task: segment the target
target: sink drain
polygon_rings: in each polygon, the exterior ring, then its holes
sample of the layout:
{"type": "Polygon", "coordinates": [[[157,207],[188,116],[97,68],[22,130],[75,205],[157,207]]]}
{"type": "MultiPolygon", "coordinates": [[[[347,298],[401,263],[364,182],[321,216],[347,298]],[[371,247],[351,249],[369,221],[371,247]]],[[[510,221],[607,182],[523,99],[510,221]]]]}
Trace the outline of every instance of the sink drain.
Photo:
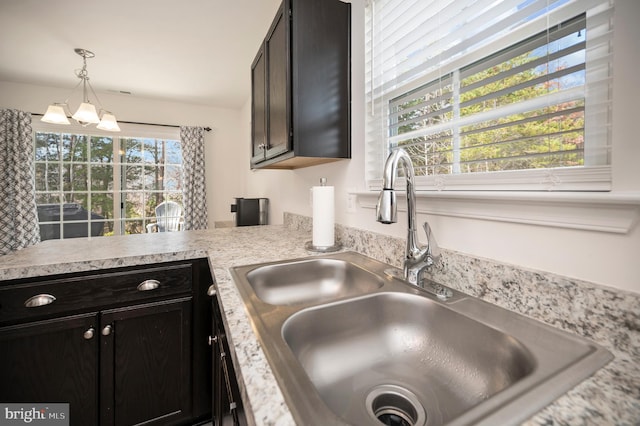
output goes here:
{"type": "Polygon", "coordinates": [[[365,402],[368,411],[370,415],[381,423],[388,426],[423,426],[426,422],[426,414],[424,409],[415,395],[411,391],[396,385],[382,385],[374,388],[368,393],[365,402]]]}

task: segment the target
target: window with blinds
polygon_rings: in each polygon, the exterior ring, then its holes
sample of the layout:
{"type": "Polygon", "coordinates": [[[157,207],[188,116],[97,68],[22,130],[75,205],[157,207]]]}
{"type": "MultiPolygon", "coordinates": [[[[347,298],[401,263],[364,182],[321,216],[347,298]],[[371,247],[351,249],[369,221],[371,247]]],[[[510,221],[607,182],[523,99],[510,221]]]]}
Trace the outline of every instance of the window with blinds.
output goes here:
{"type": "Polygon", "coordinates": [[[386,154],[398,147],[404,148],[412,157],[419,187],[423,189],[610,190],[610,121],[612,5],[607,1],[502,0],[490,3],[471,0],[434,1],[420,0],[372,0],[367,7],[367,69],[369,180],[374,188],[386,154]]]}

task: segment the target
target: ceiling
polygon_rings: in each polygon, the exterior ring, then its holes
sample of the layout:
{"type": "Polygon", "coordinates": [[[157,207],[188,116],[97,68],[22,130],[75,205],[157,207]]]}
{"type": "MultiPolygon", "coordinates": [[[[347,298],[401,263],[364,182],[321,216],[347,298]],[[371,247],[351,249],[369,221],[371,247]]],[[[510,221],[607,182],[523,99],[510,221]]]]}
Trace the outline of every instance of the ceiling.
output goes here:
{"type": "Polygon", "coordinates": [[[0,0],[0,80],[56,87],[72,89],[78,81],[73,71],[82,67],[82,58],[74,52],[74,48],[84,48],[95,53],[95,58],[88,60],[87,66],[91,83],[96,92],[118,93],[130,92],[132,96],[222,107],[240,108],[250,96],[250,66],[281,0],[111,0],[107,2],[95,0],[0,0]]]}

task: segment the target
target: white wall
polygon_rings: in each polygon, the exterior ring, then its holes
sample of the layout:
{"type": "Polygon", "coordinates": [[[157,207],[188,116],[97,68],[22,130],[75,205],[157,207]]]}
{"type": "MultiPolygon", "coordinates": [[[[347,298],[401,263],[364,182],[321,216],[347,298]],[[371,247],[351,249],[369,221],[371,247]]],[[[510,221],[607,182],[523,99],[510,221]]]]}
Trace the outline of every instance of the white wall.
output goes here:
{"type": "MultiPolygon", "coordinates": [[[[99,93],[101,103],[115,113],[118,120],[151,123],[212,127],[212,131],[205,134],[205,157],[207,174],[206,178],[209,227],[214,228],[214,221],[228,221],[234,219],[229,209],[234,196],[242,196],[244,189],[244,182],[240,164],[248,166],[249,161],[244,151],[238,147],[247,145],[246,137],[238,130],[242,128],[239,110],[218,108],[198,105],[152,100],[123,95],[99,93]]],[[[48,105],[54,101],[61,102],[69,95],[71,88],[62,89],[5,82],[0,82],[0,108],[14,108],[34,113],[44,113],[48,105]]]]}
{"type": "MultiPolygon", "coordinates": [[[[637,209],[635,224],[627,234],[579,230],[453,217],[420,215],[418,221],[428,220],[440,245],[444,248],[539,270],[546,271],[640,293],[640,233],[637,209]]],[[[405,236],[406,219],[400,216],[397,225],[383,225],[376,222],[374,210],[367,208],[358,208],[356,213],[347,213],[347,192],[355,190],[362,191],[366,189],[364,175],[364,76],[363,0],[352,0],[353,25],[352,68],[353,99],[352,120],[352,159],[293,171],[248,171],[246,177],[246,193],[271,198],[272,223],[282,220],[281,213],[285,211],[311,216],[309,201],[309,188],[317,183],[321,177],[327,177],[330,184],[336,186],[336,222],[346,225],[401,237],[405,236]]],[[[640,31],[637,22],[640,18],[640,3],[635,0],[617,0],[616,5],[615,25],[614,114],[613,144],[614,190],[640,191],[640,143],[634,122],[640,95],[634,74],[640,67],[640,54],[636,45],[640,37],[640,31]]],[[[246,158],[249,158],[250,124],[250,99],[242,110],[243,134],[246,158]]],[[[588,216],[589,208],[585,207],[583,213],[588,216]]]]}
{"type": "MultiPolygon", "coordinates": [[[[345,225],[400,237],[405,237],[405,219],[401,216],[395,226],[376,223],[372,209],[360,208],[354,213],[347,213],[347,191],[365,191],[364,166],[364,71],[363,0],[352,0],[353,30],[353,58],[352,159],[293,171],[279,170],[250,170],[250,99],[241,111],[136,98],[123,95],[100,94],[101,102],[114,111],[120,120],[173,124],[210,126],[216,130],[206,135],[207,186],[210,227],[216,221],[233,220],[228,208],[234,197],[269,197],[271,223],[281,223],[284,211],[310,216],[309,189],[325,176],[336,189],[336,221],[345,225]]],[[[417,220],[430,222],[440,245],[447,249],[594,282],[640,293],[640,230],[637,222],[627,234],[618,234],[557,228],[443,216],[420,215],[417,220]]],[[[615,190],[640,191],[640,146],[634,123],[640,91],[634,75],[640,67],[640,51],[636,45],[640,37],[640,3],[635,0],[616,0],[615,41],[613,157],[615,190]]],[[[69,94],[69,88],[59,89],[0,82],[0,106],[42,113],[51,101],[63,99],[69,94]]]]}

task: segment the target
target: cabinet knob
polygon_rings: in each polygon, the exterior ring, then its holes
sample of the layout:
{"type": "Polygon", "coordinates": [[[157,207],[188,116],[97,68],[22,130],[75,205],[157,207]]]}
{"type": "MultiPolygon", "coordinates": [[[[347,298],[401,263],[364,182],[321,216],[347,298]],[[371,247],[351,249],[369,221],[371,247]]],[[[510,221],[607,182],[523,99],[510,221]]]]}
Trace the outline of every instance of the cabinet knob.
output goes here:
{"type": "Polygon", "coordinates": [[[89,340],[90,340],[94,337],[95,329],[92,327],[91,327],[85,331],[83,335],[84,339],[89,340]]]}
{"type": "Polygon", "coordinates": [[[210,285],[207,291],[207,295],[211,297],[215,296],[217,292],[214,284],[210,285]]]}
{"type": "Polygon", "coordinates": [[[218,339],[218,336],[210,336],[212,335],[208,336],[208,343],[210,347],[213,343],[217,343],[218,339]]]}
{"type": "Polygon", "coordinates": [[[112,331],[112,327],[111,325],[107,325],[102,329],[101,334],[104,336],[108,336],[110,335],[112,331]]]}

